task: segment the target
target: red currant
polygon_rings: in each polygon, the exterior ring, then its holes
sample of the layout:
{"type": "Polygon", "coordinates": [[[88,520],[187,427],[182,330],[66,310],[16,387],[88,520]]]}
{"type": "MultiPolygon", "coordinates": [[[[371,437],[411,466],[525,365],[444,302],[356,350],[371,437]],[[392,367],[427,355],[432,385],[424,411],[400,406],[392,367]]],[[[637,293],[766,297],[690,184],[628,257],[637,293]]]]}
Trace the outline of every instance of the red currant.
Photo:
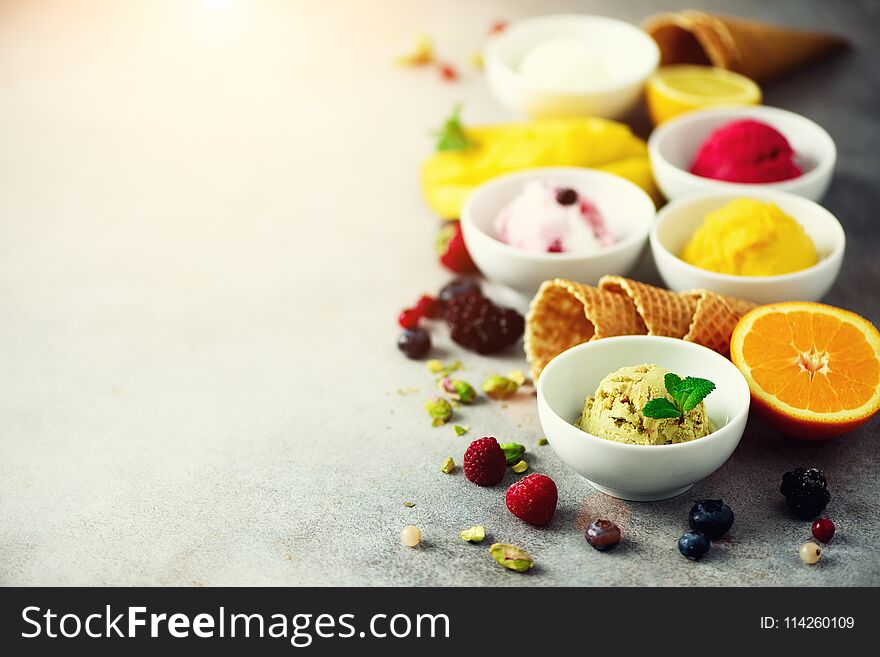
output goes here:
{"type": "Polygon", "coordinates": [[[817,540],[823,543],[828,543],[834,535],[835,531],[835,525],[828,517],[823,517],[816,520],[812,525],[812,534],[815,538],[817,540]]]}
{"type": "Polygon", "coordinates": [[[401,327],[405,329],[413,329],[417,327],[421,318],[421,314],[416,308],[410,308],[402,311],[398,318],[398,322],[401,327]]]}
{"type": "Polygon", "coordinates": [[[441,305],[437,299],[429,295],[425,294],[420,297],[414,309],[417,311],[424,317],[435,319],[442,315],[441,309],[441,305]]]}
{"type": "Polygon", "coordinates": [[[439,67],[440,74],[443,79],[450,82],[457,80],[459,76],[457,71],[452,65],[448,64],[441,64],[439,67]]]}

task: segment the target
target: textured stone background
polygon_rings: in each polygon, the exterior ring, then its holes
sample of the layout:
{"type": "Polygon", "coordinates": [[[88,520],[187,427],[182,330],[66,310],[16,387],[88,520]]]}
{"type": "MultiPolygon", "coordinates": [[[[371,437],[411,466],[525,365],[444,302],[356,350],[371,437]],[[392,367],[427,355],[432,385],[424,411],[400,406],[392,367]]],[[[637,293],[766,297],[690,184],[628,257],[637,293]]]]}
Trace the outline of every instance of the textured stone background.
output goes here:
{"type": "MultiPolygon", "coordinates": [[[[430,251],[437,224],[417,195],[416,168],[431,146],[427,133],[462,99],[470,122],[505,119],[466,62],[492,20],[561,10],[603,13],[636,21],[661,8],[681,8],[682,2],[277,2],[242,0],[215,10],[196,0],[115,3],[109,0],[31,3],[20,0],[0,3],[0,450],[0,585],[56,584],[683,585],[880,585],[877,509],[878,423],[825,445],[786,441],[753,420],[737,452],[722,469],[677,500],[628,504],[598,494],[543,446],[530,452],[531,469],[552,475],[560,489],[560,508],[551,527],[535,530],[513,519],[503,506],[503,487],[484,490],[437,471],[443,456],[460,458],[469,439],[429,427],[420,405],[431,390],[431,376],[396,353],[394,316],[404,304],[446,282],[430,251]],[[787,517],[777,488],[783,471],[802,464],[824,468],[834,497],[828,511],[841,529],[816,568],[802,566],[796,549],[809,534],[808,524],[787,517]],[[680,558],[675,545],[693,498],[723,495],[738,515],[732,534],[697,565],[680,558]],[[394,69],[390,58],[422,29],[433,35],[443,55],[465,66],[463,83],[445,86],[431,72],[394,69]],[[459,529],[482,522],[494,538],[530,549],[540,566],[524,577],[503,571],[479,548],[458,541],[459,529]],[[628,537],[616,552],[604,556],[586,547],[580,532],[596,514],[617,519],[628,537]],[[401,549],[397,532],[411,522],[426,534],[422,549],[401,549]]],[[[841,159],[826,205],[844,222],[849,243],[841,277],[827,299],[880,323],[878,244],[880,101],[880,6],[875,2],[691,2],[695,5],[848,34],[856,50],[766,88],[766,102],[803,113],[825,126],[837,142],[841,159]]],[[[524,396],[507,407],[483,403],[461,415],[476,436],[489,433],[533,447],[541,435],[533,398],[524,396]]],[[[501,361],[461,354],[436,330],[439,357],[463,357],[471,380],[524,364],[515,353],[501,361]]],[[[652,264],[644,262],[641,275],[654,281],[652,264]]]]}

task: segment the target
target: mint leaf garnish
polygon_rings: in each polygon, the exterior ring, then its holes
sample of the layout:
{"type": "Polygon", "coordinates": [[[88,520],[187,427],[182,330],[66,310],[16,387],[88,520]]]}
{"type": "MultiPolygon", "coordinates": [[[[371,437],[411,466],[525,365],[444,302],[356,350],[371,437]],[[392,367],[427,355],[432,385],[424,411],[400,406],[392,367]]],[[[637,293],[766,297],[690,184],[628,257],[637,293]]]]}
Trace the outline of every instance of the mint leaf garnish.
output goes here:
{"type": "Polygon", "coordinates": [[[656,419],[664,419],[681,417],[698,406],[702,400],[712,392],[716,387],[714,383],[705,379],[694,377],[687,377],[683,379],[673,373],[667,373],[664,378],[664,383],[668,394],[672,397],[672,401],[665,398],[651,399],[644,407],[642,412],[645,417],[656,419]]]}
{"type": "Polygon", "coordinates": [[[649,401],[644,407],[642,412],[645,417],[656,419],[677,418],[681,416],[681,412],[674,403],[665,398],[657,398],[649,401]]]}
{"type": "Polygon", "coordinates": [[[456,151],[465,150],[476,144],[466,134],[460,119],[461,105],[459,104],[454,107],[451,115],[445,122],[440,130],[435,134],[438,139],[436,146],[436,151],[456,151]]]}
{"type": "Polygon", "coordinates": [[[684,414],[693,409],[707,396],[715,389],[715,384],[705,379],[693,377],[686,377],[679,385],[676,392],[676,398],[684,414]]]}

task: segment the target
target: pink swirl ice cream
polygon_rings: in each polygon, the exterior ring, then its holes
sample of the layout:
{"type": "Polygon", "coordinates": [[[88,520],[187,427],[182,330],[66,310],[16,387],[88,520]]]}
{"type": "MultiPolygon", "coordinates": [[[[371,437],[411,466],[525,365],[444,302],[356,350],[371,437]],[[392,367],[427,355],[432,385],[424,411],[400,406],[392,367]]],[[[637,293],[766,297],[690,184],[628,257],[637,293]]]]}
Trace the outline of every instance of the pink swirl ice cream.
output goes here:
{"type": "Polygon", "coordinates": [[[496,235],[499,240],[513,247],[529,251],[548,253],[594,253],[613,244],[615,240],[598,209],[574,189],[556,186],[535,180],[525,185],[523,189],[497,216],[494,225],[496,235]]]}

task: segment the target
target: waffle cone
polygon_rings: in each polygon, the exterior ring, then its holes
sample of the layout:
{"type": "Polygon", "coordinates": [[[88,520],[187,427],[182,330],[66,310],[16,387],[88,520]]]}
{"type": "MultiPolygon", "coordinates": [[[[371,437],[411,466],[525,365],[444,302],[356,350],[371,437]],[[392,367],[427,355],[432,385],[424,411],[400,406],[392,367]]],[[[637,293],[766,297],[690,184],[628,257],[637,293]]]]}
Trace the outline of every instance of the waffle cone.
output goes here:
{"type": "Polygon", "coordinates": [[[555,356],[569,348],[588,341],[618,335],[646,334],[646,328],[634,305],[627,296],[562,279],[545,281],[532,301],[526,320],[526,327],[524,340],[526,355],[530,364],[533,381],[537,379],[546,364],[555,356]]]}
{"type": "Polygon", "coordinates": [[[846,46],[848,41],[838,36],[786,28],[755,21],[689,10],[656,15],[646,20],[642,27],[657,41],[661,51],[661,65],[674,64],[708,64],[740,73],[760,83],[785,74],[846,46]]]}
{"type": "Polygon", "coordinates": [[[753,303],[733,297],[722,296],[707,290],[694,290],[680,295],[689,298],[695,303],[695,309],[691,325],[682,339],[700,344],[725,355],[729,355],[730,341],[733,330],[741,317],[755,306],[753,303]]]}
{"type": "Polygon", "coordinates": [[[619,335],[656,335],[674,337],[697,343],[728,356],[732,331],[741,317],[756,305],[750,302],[704,290],[677,293],[618,276],[609,276],[600,279],[599,287],[593,287],[563,279],[545,281],[532,301],[526,318],[525,349],[533,380],[537,380],[545,365],[559,353],[584,342],[619,335]]]}
{"type": "Polygon", "coordinates": [[[692,297],[681,295],[671,291],[614,275],[606,275],[599,280],[600,289],[626,295],[631,300],[644,323],[649,335],[665,336],[683,338],[689,330],[694,314],[696,302],[692,297]]]}

